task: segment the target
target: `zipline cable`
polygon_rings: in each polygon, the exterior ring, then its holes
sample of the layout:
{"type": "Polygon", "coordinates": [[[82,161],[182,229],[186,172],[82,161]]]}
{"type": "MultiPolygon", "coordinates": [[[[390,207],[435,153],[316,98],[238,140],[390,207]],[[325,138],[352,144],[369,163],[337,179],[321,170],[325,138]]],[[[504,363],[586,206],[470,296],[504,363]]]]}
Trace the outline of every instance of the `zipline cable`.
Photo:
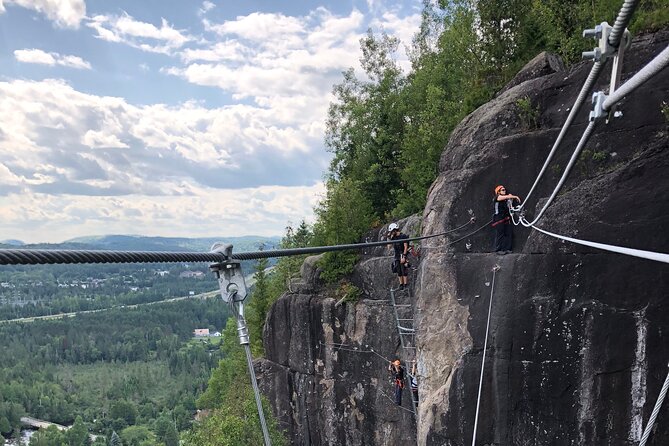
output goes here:
{"type": "Polygon", "coordinates": [[[491,286],[491,290],[488,314],[485,337],[484,346],[482,354],[482,358],[480,378],[475,416],[474,426],[473,431],[472,446],[476,446],[476,435],[482,388],[484,372],[485,360],[490,322],[491,316],[491,312],[494,294],[494,289],[496,273],[499,268],[495,267],[493,270],[493,274],[491,286]]]}
{"type": "Polygon", "coordinates": [[[586,246],[592,247],[598,249],[646,259],[665,263],[669,263],[669,254],[623,247],[578,239],[557,234],[532,226],[536,230],[542,233],[550,236],[559,239],[586,246]]]}
{"type": "Polygon", "coordinates": [[[653,410],[649,419],[641,440],[638,446],[645,446],[648,439],[652,430],[653,425],[656,419],[665,397],[669,388],[669,373],[668,373],[661,390],[653,410]]]}
{"type": "MultiPolygon", "coordinates": [[[[228,259],[222,254],[215,252],[204,253],[182,252],[128,251],[93,250],[58,250],[36,249],[0,249],[0,265],[39,264],[67,264],[90,263],[141,263],[154,262],[159,263],[182,262],[222,262],[228,259]]],[[[248,260],[309,254],[349,250],[359,250],[379,246],[422,240],[446,235],[457,231],[475,222],[474,217],[466,223],[456,228],[436,234],[404,239],[340,245],[283,249],[232,253],[231,259],[238,260],[248,260]]]]}

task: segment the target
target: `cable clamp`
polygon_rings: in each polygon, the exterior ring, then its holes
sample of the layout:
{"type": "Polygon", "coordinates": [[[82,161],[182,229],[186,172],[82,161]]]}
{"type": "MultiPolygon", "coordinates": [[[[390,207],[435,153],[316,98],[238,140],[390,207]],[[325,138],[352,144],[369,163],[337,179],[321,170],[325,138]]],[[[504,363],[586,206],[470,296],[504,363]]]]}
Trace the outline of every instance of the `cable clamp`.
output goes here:
{"type": "Polygon", "coordinates": [[[609,44],[609,36],[611,33],[613,28],[606,22],[602,22],[601,24],[596,25],[594,29],[587,29],[583,31],[583,37],[591,37],[598,41],[598,46],[591,51],[582,52],[582,57],[585,59],[592,59],[597,62],[602,62],[615,53],[617,48],[609,44]]]}
{"type": "Polygon", "coordinates": [[[240,261],[233,259],[232,254],[233,245],[229,244],[217,243],[211,247],[211,252],[220,253],[224,255],[225,259],[221,262],[210,265],[210,270],[216,275],[219,285],[222,298],[224,302],[233,304],[237,302],[243,302],[247,296],[248,292],[242,270],[240,261]]]}
{"type": "Polygon", "coordinates": [[[607,99],[607,95],[600,91],[598,92],[594,92],[592,98],[592,108],[589,117],[589,121],[594,121],[608,116],[608,112],[604,110],[603,106],[606,99],[607,99]]]}

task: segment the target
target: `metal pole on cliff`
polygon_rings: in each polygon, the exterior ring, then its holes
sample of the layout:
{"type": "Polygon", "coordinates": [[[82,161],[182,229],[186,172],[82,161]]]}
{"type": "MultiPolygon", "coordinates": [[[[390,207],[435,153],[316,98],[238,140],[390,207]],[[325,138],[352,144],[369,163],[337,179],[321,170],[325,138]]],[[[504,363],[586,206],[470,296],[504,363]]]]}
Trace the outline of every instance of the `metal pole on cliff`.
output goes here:
{"type": "Polygon", "coordinates": [[[211,251],[224,254],[227,259],[223,262],[214,264],[209,267],[216,275],[218,280],[223,301],[230,304],[237,321],[237,328],[240,345],[244,346],[250,376],[264,439],[265,446],[271,446],[271,441],[267,425],[265,418],[253,364],[253,360],[250,348],[249,334],[244,314],[244,301],[247,296],[247,290],[240,262],[232,259],[232,250],[233,246],[230,244],[217,244],[212,247],[211,251]]]}

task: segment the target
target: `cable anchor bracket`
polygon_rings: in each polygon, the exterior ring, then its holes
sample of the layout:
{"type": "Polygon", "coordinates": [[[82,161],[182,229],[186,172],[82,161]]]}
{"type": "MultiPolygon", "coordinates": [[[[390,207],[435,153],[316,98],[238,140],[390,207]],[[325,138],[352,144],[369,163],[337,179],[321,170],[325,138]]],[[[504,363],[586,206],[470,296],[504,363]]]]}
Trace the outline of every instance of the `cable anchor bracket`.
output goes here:
{"type": "Polygon", "coordinates": [[[583,31],[583,37],[591,37],[598,41],[598,45],[591,51],[582,52],[582,57],[585,59],[592,59],[596,62],[604,62],[607,58],[611,56],[616,52],[617,48],[613,46],[609,43],[609,36],[611,33],[613,28],[606,22],[600,23],[602,24],[596,25],[594,29],[587,29],[583,31]]]}
{"type": "Polygon", "coordinates": [[[245,281],[241,266],[241,262],[232,258],[232,253],[233,245],[220,243],[216,243],[212,247],[210,251],[224,255],[224,261],[210,265],[210,270],[215,274],[219,284],[222,300],[231,305],[232,309],[237,321],[237,328],[240,345],[248,345],[250,342],[248,329],[244,314],[244,302],[248,294],[248,290],[245,281]]]}
{"type": "Polygon", "coordinates": [[[227,303],[231,303],[243,301],[246,299],[248,292],[241,266],[241,262],[232,258],[232,253],[233,245],[229,244],[217,243],[212,246],[210,251],[214,253],[219,253],[224,255],[225,259],[221,262],[210,265],[210,270],[215,274],[219,284],[223,301],[227,303]]]}

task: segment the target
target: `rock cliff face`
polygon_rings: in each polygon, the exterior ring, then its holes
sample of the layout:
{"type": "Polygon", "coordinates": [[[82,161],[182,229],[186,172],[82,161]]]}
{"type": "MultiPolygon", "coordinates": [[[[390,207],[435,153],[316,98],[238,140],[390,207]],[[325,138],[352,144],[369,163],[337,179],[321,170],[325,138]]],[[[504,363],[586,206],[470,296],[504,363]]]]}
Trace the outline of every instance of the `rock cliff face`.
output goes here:
{"type": "MultiPolygon", "coordinates": [[[[360,302],[339,304],[320,287],[313,260],[305,263],[302,282],[272,307],[264,334],[267,358],[258,364],[262,388],[294,444],[348,445],[471,445],[482,358],[486,356],[476,442],[481,445],[637,445],[665,377],[669,355],[669,323],[666,294],[669,289],[669,268],[665,265],[564,243],[527,229],[515,227],[514,253],[501,257],[490,253],[492,233],[488,228],[449,246],[459,235],[425,240],[413,287],[415,316],[418,328],[418,368],[420,399],[417,424],[409,411],[410,397],[405,391],[405,407],[399,408],[390,401],[392,391],[384,360],[401,352],[387,293],[393,281],[388,250],[370,250],[357,267],[352,280],[365,292],[360,302]],[[490,298],[493,297],[487,351],[483,351],[490,298]]],[[[422,219],[408,219],[406,232],[438,233],[466,222],[473,213],[481,224],[490,219],[493,186],[503,183],[509,191],[522,196],[530,188],[591,66],[583,63],[566,72],[551,56],[539,57],[492,101],[472,113],[456,129],[442,155],[439,176],[431,188],[422,219]]],[[[598,127],[563,190],[538,226],[555,232],[583,239],[669,253],[669,135],[669,125],[662,111],[664,101],[669,102],[669,77],[666,70],[622,102],[623,117],[598,127]]],[[[550,194],[586,124],[588,110],[583,110],[527,208],[533,210],[550,194]]],[[[669,31],[637,38],[625,60],[624,80],[669,44],[669,31]]],[[[665,404],[648,445],[669,444],[669,410],[665,404]]]]}

